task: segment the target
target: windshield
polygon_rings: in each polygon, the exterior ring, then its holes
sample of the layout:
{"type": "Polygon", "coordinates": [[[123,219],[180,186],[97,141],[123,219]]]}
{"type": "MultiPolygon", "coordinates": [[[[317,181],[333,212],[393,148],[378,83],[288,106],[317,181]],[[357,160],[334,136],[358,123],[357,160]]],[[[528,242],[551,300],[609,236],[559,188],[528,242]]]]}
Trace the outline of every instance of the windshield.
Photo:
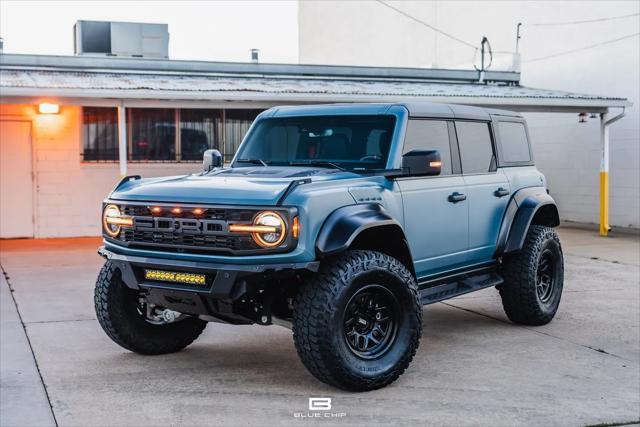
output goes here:
{"type": "Polygon", "coordinates": [[[310,165],[360,171],[381,169],[385,168],[395,123],[395,116],[319,116],[264,119],[258,122],[240,148],[233,166],[238,167],[251,165],[288,166],[310,165]]]}

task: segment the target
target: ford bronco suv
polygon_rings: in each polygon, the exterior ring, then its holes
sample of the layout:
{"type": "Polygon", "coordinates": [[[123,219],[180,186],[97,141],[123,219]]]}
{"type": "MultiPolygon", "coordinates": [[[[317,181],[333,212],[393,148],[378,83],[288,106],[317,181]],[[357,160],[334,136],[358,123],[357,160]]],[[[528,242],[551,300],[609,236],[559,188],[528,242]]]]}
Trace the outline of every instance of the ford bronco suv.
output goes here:
{"type": "Polygon", "coordinates": [[[488,287],[498,288],[507,317],[518,324],[541,325],[550,322],[558,309],[563,285],[563,254],[554,226],[559,225],[558,209],[547,191],[545,178],[534,166],[526,123],[518,113],[457,105],[409,103],[274,107],[258,115],[230,165],[224,167],[218,150],[205,151],[202,172],[194,175],[143,179],[136,175],[124,178],[103,203],[103,244],[98,253],[106,259],[95,287],[95,307],[101,327],[118,345],[140,354],[161,354],[179,351],[193,342],[210,322],[288,326],[292,329],[295,346],[304,365],[318,380],[345,389],[363,391],[382,387],[396,380],[406,370],[418,347],[422,326],[422,306],[488,287]]]}

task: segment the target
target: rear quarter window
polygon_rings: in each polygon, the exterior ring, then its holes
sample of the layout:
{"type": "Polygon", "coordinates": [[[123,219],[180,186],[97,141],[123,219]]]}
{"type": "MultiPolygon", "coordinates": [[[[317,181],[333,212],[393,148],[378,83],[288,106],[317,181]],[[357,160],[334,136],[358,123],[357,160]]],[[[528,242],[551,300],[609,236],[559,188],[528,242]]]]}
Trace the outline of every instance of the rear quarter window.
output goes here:
{"type": "Polygon", "coordinates": [[[531,161],[531,157],[527,135],[524,123],[518,122],[498,122],[498,131],[500,136],[501,154],[502,156],[501,161],[507,163],[516,163],[529,162],[531,161]]]}

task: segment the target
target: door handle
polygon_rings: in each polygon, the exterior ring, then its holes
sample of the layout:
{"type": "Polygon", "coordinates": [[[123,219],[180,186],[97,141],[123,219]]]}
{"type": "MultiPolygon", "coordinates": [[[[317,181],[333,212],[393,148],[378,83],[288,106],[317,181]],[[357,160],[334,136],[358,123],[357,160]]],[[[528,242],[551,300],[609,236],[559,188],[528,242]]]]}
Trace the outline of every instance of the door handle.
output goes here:
{"type": "Polygon", "coordinates": [[[500,198],[506,196],[510,194],[510,192],[509,190],[502,187],[499,187],[494,193],[495,196],[500,198]]]}
{"type": "Polygon", "coordinates": [[[458,192],[455,192],[448,196],[448,201],[452,203],[457,203],[466,200],[467,196],[458,192]]]}

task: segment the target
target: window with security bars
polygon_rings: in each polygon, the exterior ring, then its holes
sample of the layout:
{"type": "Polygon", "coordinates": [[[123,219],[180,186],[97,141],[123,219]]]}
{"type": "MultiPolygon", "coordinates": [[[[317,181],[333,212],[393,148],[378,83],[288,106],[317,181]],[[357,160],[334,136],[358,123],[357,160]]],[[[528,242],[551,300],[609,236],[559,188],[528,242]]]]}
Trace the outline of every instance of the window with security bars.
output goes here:
{"type": "Polygon", "coordinates": [[[189,161],[202,161],[204,151],[211,148],[221,150],[220,138],[222,122],[222,111],[210,109],[179,109],[180,137],[179,145],[180,147],[180,160],[189,161]]]}
{"type": "Polygon", "coordinates": [[[225,141],[223,154],[225,163],[231,161],[244,137],[254,120],[263,110],[253,109],[226,109],[224,117],[224,129],[225,141]]]}
{"type": "Polygon", "coordinates": [[[119,157],[118,154],[118,139],[117,112],[116,108],[94,107],[84,107],[82,111],[83,122],[82,129],[84,144],[83,154],[82,157],[84,161],[117,161],[119,157]]]}
{"type": "MultiPolygon", "coordinates": [[[[221,150],[226,161],[231,161],[239,145],[254,119],[263,110],[249,109],[185,109],[151,108],[126,108],[127,153],[129,162],[201,162],[204,151],[211,148],[221,150]]],[[[117,114],[117,108],[93,107],[83,107],[83,161],[91,162],[95,161],[116,162],[119,156],[117,114]]]]}
{"type": "Polygon", "coordinates": [[[129,140],[128,145],[129,159],[133,161],[176,161],[177,146],[176,139],[176,118],[174,109],[146,108],[134,108],[126,110],[128,111],[129,140]]]}

